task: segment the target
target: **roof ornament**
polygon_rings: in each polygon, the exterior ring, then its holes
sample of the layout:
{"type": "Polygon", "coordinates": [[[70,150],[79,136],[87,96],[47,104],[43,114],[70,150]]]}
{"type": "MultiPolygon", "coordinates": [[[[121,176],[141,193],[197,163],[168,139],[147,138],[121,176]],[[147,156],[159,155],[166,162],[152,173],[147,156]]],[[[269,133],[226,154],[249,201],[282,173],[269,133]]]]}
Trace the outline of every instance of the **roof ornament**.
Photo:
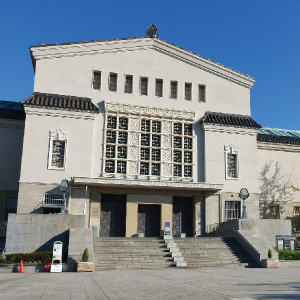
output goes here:
{"type": "Polygon", "coordinates": [[[145,37],[156,38],[158,37],[158,32],[157,27],[153,24],[152,24],[147,28],[146,35],[145,37]]]}

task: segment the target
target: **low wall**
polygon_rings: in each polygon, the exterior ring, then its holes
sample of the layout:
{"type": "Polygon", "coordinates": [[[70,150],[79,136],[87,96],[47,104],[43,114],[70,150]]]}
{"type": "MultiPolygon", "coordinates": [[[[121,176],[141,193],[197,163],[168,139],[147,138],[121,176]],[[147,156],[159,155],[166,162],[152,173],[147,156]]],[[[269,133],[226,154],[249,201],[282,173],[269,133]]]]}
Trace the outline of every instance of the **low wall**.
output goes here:
{"type": "Polygon", "coordinates": [[[69,228],[85,228],[85,216],[56,214],[9,214],[7,227],[6,248],[6,254],[15,253],[29,253],[39,251],[53,251],[53,242],[58,241],[63,242],[63,252],[68,252],[69,236],[69,228]]]}

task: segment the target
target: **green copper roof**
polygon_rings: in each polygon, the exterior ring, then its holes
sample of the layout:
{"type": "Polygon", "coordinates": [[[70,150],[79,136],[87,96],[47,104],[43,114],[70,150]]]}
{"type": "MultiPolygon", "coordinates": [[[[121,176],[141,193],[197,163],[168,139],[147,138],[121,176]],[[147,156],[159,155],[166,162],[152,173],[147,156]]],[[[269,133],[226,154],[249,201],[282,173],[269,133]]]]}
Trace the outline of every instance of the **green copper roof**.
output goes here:
{"type": "Polygon", "coordinates": [[[300,131],[292,130],[279,129],[267,128],[261,128],[260,130],[259,128],[258,134],[269,135],[275,136],[288,137],[300,138],[300,131]]]}

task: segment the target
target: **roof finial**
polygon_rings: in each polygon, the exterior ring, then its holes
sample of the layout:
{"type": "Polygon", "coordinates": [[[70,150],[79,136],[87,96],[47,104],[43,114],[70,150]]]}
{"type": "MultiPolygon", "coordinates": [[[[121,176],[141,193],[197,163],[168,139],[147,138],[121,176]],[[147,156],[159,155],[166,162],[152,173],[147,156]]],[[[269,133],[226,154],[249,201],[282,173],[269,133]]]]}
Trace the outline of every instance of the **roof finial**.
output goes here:
{"type": "Polygon", "coordinates": [[[153,24],[152,24],[147,28],[146,35],[145,37],[156,38],[158,37],[158,32],[157,27],[153,24]]]}

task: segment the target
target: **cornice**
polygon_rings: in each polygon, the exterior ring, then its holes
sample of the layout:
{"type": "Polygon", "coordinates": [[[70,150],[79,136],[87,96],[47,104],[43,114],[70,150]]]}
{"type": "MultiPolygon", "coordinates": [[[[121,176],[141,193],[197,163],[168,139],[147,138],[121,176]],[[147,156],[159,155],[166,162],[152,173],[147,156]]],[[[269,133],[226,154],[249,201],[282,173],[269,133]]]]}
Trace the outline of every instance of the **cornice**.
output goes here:
{"type": "Polygon", "coordinates": [[[180,189],[197,190],[201,191],[206,190],[217,191],[223,189],[223,184],[206,183],[190,182],[174,182],[170,181],[146,180],[130,180],[126,179],[108,178],[98,177],[100,178],[78,177],[73,177],[73,181],[76,186],[81,184],[86,185],[95,185],[118,186],[138,187],[155,188],[168,188],[166,189],[173,188],[180,189]]]}
{"type": "Polygon", "coordinates": [[[208,124],[202,123],[203,128],[205,132],[216,132],[234,134],[239,134],[246,135],[257,136],[258,129],[253,128],[235,127],[234,126],[218,125],[208,124]]]}
{"type": "Polygon", "coordinates": [[[298,146],[286,144],[279,144],[263,142],[257,142],[257,149],[273,151],[293,152],[295,152],[299,153],[300,151],[300,145],[298,146]]]}
{"type": "Polygon", "coordinates": [[[133,105],[118,103],[105,102],[105,111],[110,112],[118,113],[119,112],[125,113],[146,115],[152,116],[154,115],[164,117],[173,118],[178,118],[189,119],[194,120],[195,118],[195,114],[196,113],[187,111],[179,110],[166,109],[153,107],[141,106],[133,105]]]}

